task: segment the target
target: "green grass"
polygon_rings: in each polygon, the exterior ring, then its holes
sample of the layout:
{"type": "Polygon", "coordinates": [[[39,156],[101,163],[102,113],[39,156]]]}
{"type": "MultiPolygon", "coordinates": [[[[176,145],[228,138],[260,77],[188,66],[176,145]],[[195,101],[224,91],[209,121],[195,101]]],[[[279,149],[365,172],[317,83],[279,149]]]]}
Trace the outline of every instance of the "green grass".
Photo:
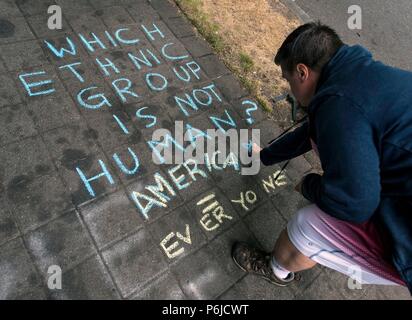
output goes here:
{"type": "Polygon", "coordinates": [[[179,6],[186,14],[189,19],[197,29],[205,38],[209,42],[216,52],[221,52],[224,50],[225,46],[223,39],[219,33],[219,26],[211,22],[210,21],[205,13],[201,9],[201,0],[175,0],[179,6]]]}
{"type": "Polygon", "coordinates": [[[239,78],[242,83],[255,98],[266,112],[272,112],[272,107],[266,98],[259,93],[257,81],[247,76],[254,68],[253,59],[247,54],[243,52],[236,52],[236,48],[232,47],[226,44],[217,24],[213,23],[209,18],[202,10],[202,0],[175,0],[176,3],[199,32],[211,45],[215,51],[215,52],[219,54],[229,69],[239,78]]]}
{"type": "Polygon", "coordinates": [[[249,92],[251,92],[255,97],[260,106],[267,112],[270,113],[272,112],[272,108],[271,104],[267,101],[267,99],[258,93],[258,86],[257,82],[246,77],[241,75],[238,75],[239,78],[241,82],[249,92]]]}
{"type": "Polygon", "coordinates": [[[255,93],[257,90],[257,85],[255,81],[251,80],[246,77],[242,75],[238,75],[239,78],[241,82],[250,92],[255,93]]]}
{"type": "Polygon", "coordinates": [[[251,57],[245,53],[240,53],[239,57],[240,63],[240,65],[243,71],[246,73],[250,72],[253,68],[254,67],[254,63],[251,57]]]}
{"type": "Polygon", "coordinates": [[[266,112],[271,113],[272,111],[272,107],[270,103],[266,100],[267,99],[262,98],[260,95],[256,97],[256,99],[258,102],[266,112]]]}

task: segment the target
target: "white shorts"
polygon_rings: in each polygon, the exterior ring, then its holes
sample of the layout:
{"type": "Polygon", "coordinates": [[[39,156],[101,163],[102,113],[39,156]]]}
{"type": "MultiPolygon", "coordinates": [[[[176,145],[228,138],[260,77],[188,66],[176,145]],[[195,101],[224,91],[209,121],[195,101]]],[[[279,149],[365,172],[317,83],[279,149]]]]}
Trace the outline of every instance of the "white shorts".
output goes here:
{"type": "Polygon", "coordinates": [[[390,261],[390,252],[385,246],[384,235],[378,231],[374,224],[370,221],[362,224],[354,224],[336,219],[325,213],[314,204],[299,210],[295,216],[288,223],[287,230],[289,238],[296,248],[304,255],[316,262],[327,267],[347,275],[362,284],[397,285],[406,285],[390,261]]]}

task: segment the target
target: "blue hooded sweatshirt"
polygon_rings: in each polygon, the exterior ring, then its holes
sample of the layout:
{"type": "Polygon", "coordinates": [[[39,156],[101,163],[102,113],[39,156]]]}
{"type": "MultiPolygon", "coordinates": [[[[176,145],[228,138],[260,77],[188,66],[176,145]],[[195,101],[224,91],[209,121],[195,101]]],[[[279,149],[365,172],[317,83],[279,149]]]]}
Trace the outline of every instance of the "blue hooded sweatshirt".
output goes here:
{"type": "Polygon", "coordinates": [[[371,53],[361,46],[351,46],[343,45],[323,69],[317,87],[316,93],[308,108],[309,121],[302,126],[261,151],[260,157],[263,164],[270,165],[299,156],[311,150],[310,137],[317,145],[324,175],[310,174],[303,179],[303,195],[328,214],[338,219],[354,223],[361,223],[372,218],[389,236],[389,241],[392,251],[392,262],[412,293],[412,73],[385,65],[373,59],[371,53]]]}

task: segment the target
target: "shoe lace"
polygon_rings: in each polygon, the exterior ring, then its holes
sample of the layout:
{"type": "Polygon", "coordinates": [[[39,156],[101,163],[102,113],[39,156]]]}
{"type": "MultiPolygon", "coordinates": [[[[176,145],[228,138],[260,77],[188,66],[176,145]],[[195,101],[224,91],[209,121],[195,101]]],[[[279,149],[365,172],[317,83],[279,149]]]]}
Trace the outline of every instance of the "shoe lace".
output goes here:
{"type": "Polygon", "coordinates": [[[264,259],[262,259],[262,256],[257,254],[250,256],[250,262],[252,270],[256,272],[261,272],[267,274],[267,257],[264,257],[264,259]]]}

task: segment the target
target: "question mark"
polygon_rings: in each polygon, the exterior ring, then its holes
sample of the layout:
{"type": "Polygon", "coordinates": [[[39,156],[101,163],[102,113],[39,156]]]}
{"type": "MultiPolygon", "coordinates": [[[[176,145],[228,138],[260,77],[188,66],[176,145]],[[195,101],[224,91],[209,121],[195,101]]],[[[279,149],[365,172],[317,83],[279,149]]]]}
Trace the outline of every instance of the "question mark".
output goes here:
{"type": "Polygon", "coordinates": [[[254,123],[254,119],[252,118],[250,114],[252,111],[256,111],[258,108],[257,104],[255,102],[248,100],[246,100],[242,102],[242,105],[249,104],[253,106],[247,109],[246,110],[246,114],[250,117],[246,119],[246,121],[248,124],[252,124],[254,123]]]}

